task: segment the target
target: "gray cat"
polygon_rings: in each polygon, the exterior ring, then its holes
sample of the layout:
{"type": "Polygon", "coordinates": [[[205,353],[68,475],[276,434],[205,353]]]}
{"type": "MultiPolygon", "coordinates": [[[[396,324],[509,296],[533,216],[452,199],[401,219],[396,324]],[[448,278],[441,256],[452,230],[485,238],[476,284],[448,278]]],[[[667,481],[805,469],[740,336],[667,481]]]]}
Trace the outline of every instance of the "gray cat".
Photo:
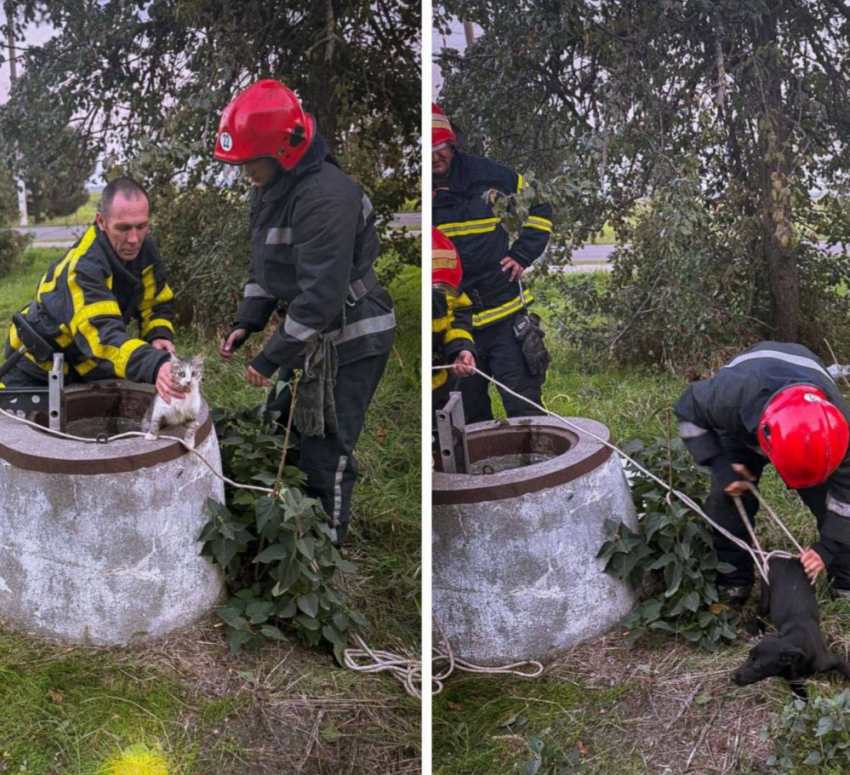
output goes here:
{"type": "Polygon", "coordinates": [[[181,399],[172,397],[169,405],[157,394],[142,422],[142,431],[146,433],[146,440],[153,440],[157,438],[160,430],[163,426],[175,426],[182,425],[185,429],[184,441],[190,448],[194,448],[194,439],[198,425],[197,418],[200,412],[201,402],[199,387],[204,371],[204,355],[200,354],[192,358],[183,359],[173,353],[171,359],[173,380],[188,390],[181,399]]]}

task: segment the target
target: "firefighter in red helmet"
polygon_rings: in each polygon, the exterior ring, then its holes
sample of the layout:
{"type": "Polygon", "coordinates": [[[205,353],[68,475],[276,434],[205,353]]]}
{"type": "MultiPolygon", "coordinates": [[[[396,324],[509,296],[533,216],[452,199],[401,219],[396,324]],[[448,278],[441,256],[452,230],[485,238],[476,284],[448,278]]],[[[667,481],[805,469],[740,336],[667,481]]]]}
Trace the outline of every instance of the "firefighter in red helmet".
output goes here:
{"type": "MultiPolygon", "coordinates": [[[[748,484],[757,484],[765,466],[771,462],[789,489],[795,489],[816,518],[821,538],[800,556],[809,577],[813,579],[825,567],[837,595],[850,598],[850,456],[848,452],[850,408],[821,360],[801,344],[761,342],[735,357],[711,378],[690,384],[675,406],[681,437],[697,463],[711,468],[711,490],[705,504],[707,514],[738,538],[751,541],[731,497],[740,495],[751,519],[758,511],[758,500],[748,491],[748,484]]],[[[714,535],[718,558],[734,569],[719,576],[719,584],[728,590],[732,604],[741,605],[749,596],[754,578],[751,555],[719,534],[714,535]]]]}
{"type": "Polygon", "coordinates": [[[432,371],[432,407],[435,412],[444,405],[459,377],[468,377],[474,375],[475,357],[475,347],[472,334],[472,306],[470,300],[460,289],[463,274],[459,256],[452,242],[436,228],[432,228],[432,366],[453,364],[452,368],[432,371]]]}
{"type": "MultiPolygon", "coordinates": [[[[235,97],[223,112],[217,136],[214,157],[224,163],[239,166],[254,187],[250,215],[251,270],[229,334],[223,339],[219,352],[228,362],[250,334],[263,331],[279,304],[286,308],[284,321],[269,337],[247,369],[247,380],[253,385],[266,388],[276,373],[285,381],[297,367],[303,369],[294,419],[301,436],[299,467],[306,474],[307,490],[322,502],[337,546],[343,543],[350,519],[351,497],[358,470],[353,451],[393,344],[395,321],[392,300],[379,285],[372,266],[380,251],[371,202],[333,160],[312,116],[305,112],[296,94],[278,81],[267,79],[255,83],[235,97]],[[333,402],[322,401],[322,386],[333,385],[333,402]]],[[[286,389],[278,397],[270,396],[268,408],[288,412],[291,396],[286,389]]]]}
{"type": "MultiPolygon", "coordinates": [[[[522,175],[489,159],[459,151],[456,132],[442,109],[432,104],[432,125],[433,223],[442,233],[453,241],[464,267],[463,289],[472,302],[473,324],[480,368],[523,397],[539,405],[549,359],[539,318],[527,309],[534,299],[519,281],[523,273],[544,251],[553,228],[551,206],[544,201],[532,205],[518,237],[512,242],[493,210],[494,198],[521,193],[526,185],[522,175]]],[[[472,423],[493,419],[488,380],[475,374],[460,384],[467,420],[472,423]]],[[[503,391],[501,396],[507,416],[514,417],[544,413],[509,393],[503,391]]]]}

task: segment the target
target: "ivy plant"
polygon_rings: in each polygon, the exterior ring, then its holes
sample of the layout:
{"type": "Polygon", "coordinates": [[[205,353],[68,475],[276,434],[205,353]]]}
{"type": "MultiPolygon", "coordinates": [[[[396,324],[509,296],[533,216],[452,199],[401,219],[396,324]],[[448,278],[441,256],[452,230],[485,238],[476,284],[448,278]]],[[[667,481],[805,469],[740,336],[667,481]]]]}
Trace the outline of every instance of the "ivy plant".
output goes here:
{"type": "MultiPolygon", "coordinates": [[[[712,532],[703,520],[675,498],[668,498],[666,489],[631,465],[626,465],[631,481],[631,490],[638,517],[638,529],[634,530],[624,523],[609,520],[606,524],[610,537],[600,549],[598,557],[607,561],[605,570],[642,593],[643,600],[625,620],[632,642],[646,633],[663,632],[679,636],[711,650],[735,639],[736,614],[720,600],[716,583],[717,572],[728,572],[732,567],[719,562],[714,551],[712,532]]],[[[647,470],[665,472],[668,485],[685,492],[699,501],[698,493],[705,493],[706,485],[705,477],[693,464],[679,438],[670,442],[661,439],[649,445],[636,440],[623,448],[647,470]]]]}
{"type": "Polygon", "coordinates": [[[349,633],[369,623],[333,584],[336,571],[353,572],[356,568],[333,545],[326,516],[319,501],[306,495],[303,489],[304,477],[295,465],[286,465],[278,477],[284,441],[271,416],[258,409],[233,413],[215,410],[214,417],[221,448],[224,475],[234,481],[278,487],[275,495],[227,486],[225,504],[209,499],[206,506],[211,518],[200,533],[203,554],[224,570],[230,599],[217,612],[227,628],[227,638],[234,653],[246,645],[256,645],[262,638],[285,639],[291,636],[311,645],[330,643],[340,664],[349,633]]]}
{"type": "Polygon", "coordinates": [[[808,771],[815,772],[831,771],[846,772],[850,767],[850,690],[844,690],[833,697],[817,697],[808,702],[796,698],[786,705],[781,712],[771,714],[771,722],[762,729],[763,739],[772,739],[774,752],[768,759],[768,764],[784,772],[808,771]],[[802,770],[797,769],[802,765],[807,768],[802,770]]]}

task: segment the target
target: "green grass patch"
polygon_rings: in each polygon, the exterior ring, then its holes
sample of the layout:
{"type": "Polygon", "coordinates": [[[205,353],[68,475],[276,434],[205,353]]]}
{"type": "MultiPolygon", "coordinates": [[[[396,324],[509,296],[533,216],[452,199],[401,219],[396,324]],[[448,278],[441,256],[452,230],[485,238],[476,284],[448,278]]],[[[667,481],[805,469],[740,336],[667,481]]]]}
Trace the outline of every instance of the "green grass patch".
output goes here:
{"type": "Polygon", "coordinates": [[[192,763],[194,745],[179,720],[186,705],[180,688],[165,676],[127,664],[114,652],[41,646],[5,633],[0,636],[0,755],[10,771],[34,773],[38,775],[60,772],[64,775],[96,775],[108,759],[116,756],[126,747],[139,744],[162,750],[180,770],[192,763]]]}
{"type": "MultiPolygon", "coordinates": [[[[11,634],[0,633],[0,770],[41,775],[104,775],[104,768],[138,745],[166,757],[170,775],[267,775],[291,771],[309,759],[303,772],[410,772],[420,745],[420,702],[405,695],[400,683],[387,676],[368,676],[337,667],[326,650],[304,650],[289,643],[272,644],[231,657],[218,629],[204,628],[195,662],[178,671],[161,666],[171,660],[149,658],[156,645],[138,651],[69,649],[38,644],[11,634]],[[321,744],[312,742],[317,709],[323,713],[321,744]]],[[[371,646],[418,653],[420,638],[421,536],[420,413],[420,269],[405,267],[391,285],[398,321],[396,347],[370,410],[358,449],[361,479],[355,492],[354,517],[345,554],[357,564],[358,572],[343,579],[342,585],[373,624],[365,636],[371,646]]],[[[263,337],[257,334],[229,366],[218,357],[220,333],[178,326],[176,339],[180,353],[207,355],[203,393],[211,405],[234,409],[254,406],[265,401],[265,391],[250,387],[244,378],[250,353],[262,346],[263,337]]],[[[0,280],[0,332],[5,336],[12,314],[30,300],[45,269],[67,252],[62,249],[31,249],[25,264],[0,280]]],[[[221,310],[223,327],[234,310],[221,310]]],[[[192,650],[185,642],[177,641],[183,651],[192,650]]]]}
{"type": "MultiPolygon", "coordinates": [[[[595,751],[604,750],[608,744],[599,734],[599,719],[629,688],[627,683],[608,689],[593,689],[556,677],[544,677],[534,680],[505,676],[455,678],[434,701],[435,775],[482,775],[486,773],[519,773],[534,757],[526,742],[532,737],[567,753],[579,743],[595,751]]],[[[612,763],[612,757],[606,756],[599,760],[600,774],[612,763]]]]}

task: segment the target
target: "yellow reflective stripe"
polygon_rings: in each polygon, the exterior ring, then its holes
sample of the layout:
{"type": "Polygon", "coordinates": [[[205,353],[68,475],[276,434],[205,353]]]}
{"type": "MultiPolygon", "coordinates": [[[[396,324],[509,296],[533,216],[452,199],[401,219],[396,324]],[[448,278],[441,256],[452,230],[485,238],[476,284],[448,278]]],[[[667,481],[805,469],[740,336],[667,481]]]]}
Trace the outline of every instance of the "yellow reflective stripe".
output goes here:
{"type": "Polygon", "coordinates": [[[149,321],[142,326],[141,331],[141,336],[145,336],[152,330],[158,327],[165,327],[173,333],[174,330],[171,322],[165,319],[158,318],[149,321]]]}
{"type": "Polygon", "coordinates": [[[534,220],[530,219],[523,223],[523,228],[529,227],[541,230],[550,233],[552,232],[553,226],[552,222],[541,219],[534,220]]]}
{"type": "Polygon", "coordinates": [[[64,324],[60,324],[60,335],[56,337],[56,342],[62,347],[66,347],[70,345],[73,341],[73,336],[71,333],[69,328],[64,324]]]}
{"type": "Polygon", "coordinates": [[[121,311],[117,301],[104,301],[87,305],[76,312],[70,323],[70,330],[72,334],[76,334],[80,327],[81,323],[88,320],[93,317],[104,315],[121,318],[121,311]]]}
{"type": "Polygon", "coordinates": [[[444,338],[444,343],[447,344],[452,341],[459,339],[462,339],[472,341],[473,339],[472,335],[468,331],[461,329],[450,329],[444,338]]]}
{"type": "MultiPolygon", "coordinates": [[[[512,300],[495,308],[490,309],[478,314],[473,314],[473,327],[482,326],[496,321],[523,309],[522,297],[518,296],[512,300]]],[[[529,290],[524,290],[523,295],[526,304],[532,303],[533,298],[529,290]]]]}
{"type": "Polygon", "coordinates": [[[448,223],[439,225],[436,227],[441,231],[446,232],[444,231],[458,228],[464,228],[478,225],[491,224],[497,224],[501,220],[497,217],[492,217],[490,218],[473,220],[465,222],[448,223]]]}
{"type": "Polygon", "coordinates": [[[444,384],[448,379],[448,370],[442,369],[433,373],[432,380],[432,390],[435,390],[444,384]]]}
{"type": "MultiPolygon", "coordinates": [[[[40,302],[43,294],[52,292],[55,289],[57,280],[66,267],[80,257],[90,248],[96,237],[96,230],[93,225],[86,232],[80,243],[67,254],[63,259],[55,268],[50,280],[47,280],[50,269],[43,277],[36,295],[36,299],[40,302]]],[[[110,286],[111,288],[111,282],[107,281],[110,286]]]]}
{"type": "Polygon", "coordinates": [[[495,231],[498,224],[496,223],[478,227],[452,230],[443,232],[449,237],[456,237],[475,234],[487,233],[495,231]]]}
{"type": "Polygon", "coordinates": [[[148,344],[140,339],[130,339],[118,347],[111,345],[105,345],[100,342],[97,331],[90,321],[86,320],[80,324],[79,329],[89,344],[95,357],[112,363],[115,371],[115,375],[119,378],[125,378],[128,361],[136,350],[148,344]]]}
{"type": "Polygon", "coordinates": [[[86,359],[86,360],[74,366],[75,371],[81,376],[84,376],[97,367],[97,362],[91,359],[86,359]]]}
{"type": "Polygon", "coordinates": [[[439,333],[443,331],[448,329],[450,325],[450,316],[443,316],[445,317],[437,318],[432,320],[432,333],[439,333]]]}
{"type": "Polygon", "coordinates": [[[518,193],[520,193],[524,187],[524,179],[522,175],[518,174],[517,194],[518,193]]]}
{"type": "Polygon", "coordinates": [[[447,305],[450,310],[467,307],[471,306],[472,302],[466,294],[462,293],[459,297],[450,293],[446,295],[447,305]]]}

